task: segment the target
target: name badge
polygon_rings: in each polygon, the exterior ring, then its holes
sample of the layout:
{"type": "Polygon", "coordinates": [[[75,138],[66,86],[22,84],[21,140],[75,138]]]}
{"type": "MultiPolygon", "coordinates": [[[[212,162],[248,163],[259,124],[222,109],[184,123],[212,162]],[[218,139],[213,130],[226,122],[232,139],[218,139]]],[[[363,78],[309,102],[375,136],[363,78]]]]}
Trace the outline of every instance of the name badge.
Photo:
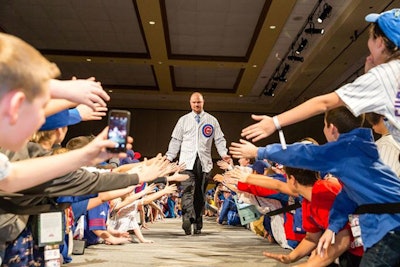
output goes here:
{"type": "Polygon", "coordinates": [[[38,215],[38,245],[41,247],[48,245],[59,244],[63,243],[63,235],[64,237],[63,227],[62,212],[50,212],[46,213],[42,213],[38,215]]]}
{"type": "Polygon", "coordinates": [[[352,248],[363,246],[363,242],[361,236],[361,229],[359,223],[359,215],[349,215],[349,221],[351,229],[352,234],[354,238],[354,239],[351,245],[352,248]]]}

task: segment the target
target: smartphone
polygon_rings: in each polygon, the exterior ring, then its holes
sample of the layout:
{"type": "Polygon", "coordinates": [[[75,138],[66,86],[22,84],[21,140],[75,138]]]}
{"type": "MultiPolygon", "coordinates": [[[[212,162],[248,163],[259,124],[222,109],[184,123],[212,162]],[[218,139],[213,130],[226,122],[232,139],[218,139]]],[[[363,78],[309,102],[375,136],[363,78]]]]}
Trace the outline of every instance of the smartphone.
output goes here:
{"type": "Polygon", "coordinates": [[[125,110],[111,110],[109,113],[108,124],[109,128],[108,133],[108,138],[116,143],[115,147],[111,148],[107,148],[108,151],[113,153],[126,152],[127,140],[128,135],[129,137],[130,121],[130,112],[125,110]]]}

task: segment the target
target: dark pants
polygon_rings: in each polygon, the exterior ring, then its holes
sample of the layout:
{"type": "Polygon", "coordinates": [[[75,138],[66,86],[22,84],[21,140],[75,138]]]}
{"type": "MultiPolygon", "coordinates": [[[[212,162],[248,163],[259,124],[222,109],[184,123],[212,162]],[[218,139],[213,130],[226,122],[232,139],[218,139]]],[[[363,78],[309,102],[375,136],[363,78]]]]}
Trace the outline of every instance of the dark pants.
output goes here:
{"type": "Polygon", "coordinates": [[[208,181],[210,174],[202,171],[201,163],[199,158],[197,157],[194,165],[192,170],[185,170],[184,173],[189,175],[189,179],[185,181],[181,182],[183,188],[183,192],[181,200],[182,206],[182,221],[190,221],[190,223],[195,224],[196,229],[198,230],[202,229],[203,224],[202,219],[203,209],[204,211],[206,189],[208,184],[208,181]]]}
{"type": "Polygon", "coordinates": [[[365,251],[361,261],[360,266],[365,267],[392,266],[396,267],[400,266],[400,231],[391,231],[385,235],[381,240],[370,248],[365,251]]]}

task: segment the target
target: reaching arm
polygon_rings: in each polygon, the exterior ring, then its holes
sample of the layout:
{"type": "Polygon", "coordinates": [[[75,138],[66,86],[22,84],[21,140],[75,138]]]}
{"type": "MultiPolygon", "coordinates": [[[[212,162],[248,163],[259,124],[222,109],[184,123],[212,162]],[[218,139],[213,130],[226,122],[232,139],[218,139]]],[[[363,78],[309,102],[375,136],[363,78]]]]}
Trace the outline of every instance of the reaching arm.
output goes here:
{"type": "Polygon", "coordinates": [[[61,99],[66,99],[72,102],[77,103],[83,104],[87,105],[95,110],[96,108],[96,103],[100,104],[100,106],[106,106],[105,100],[107,102],[110,98],[108,94],[104,91],[100,83],[95,81],[95,78],[92,77],[88,79],[59,80],[53,79],[50,82],[50,90],[52,98],[61,99]]]}
{"type": "Polygon", "coordinates": [[[45,113],[46,117],[50,116],[63,110],[75,107],[77,106],[77,104],[72,102],[65,99],[51,99],[47,104],[45,108],[45,113]]]}
{"type": "Polygon", "coordinates": [[[164,195],[173,193],[177,191],[177,189],[176,185],[169,185],[167,184],[164,189],[158,191],[154,193],[148,195],[143,198],[143,204],[147,205],[148,204],[149,204],[155,200],[159,199],[160,198],[164,195]]]}
{"type": "Polygon", "coordinates": [[[139,199],[144,196],[148,193],[153,191],[155,188],[155,184],[151,184],[151,185],[146,186],[146,188],[141,191],[137,193],[134,193],[125,198],[124,200],[117,204],[114,208],[117,211],[131,204],[138,199],[139,199]]]}
{"type": "Polygon", "coordinates": [[[132,240],[131,239],[130,237],[120,236],[115,236],[108,231],[106,230],[93,230],[93,233],[104,240],[107,245],[115,245],[127,243],[132,240]]]}
{"type": "MultiPolygon", "coordinates": [[[[344,105],[343,101],[339,97],[335,92],[315,97],[292,109],[276,116],[281,127],[287,126],[304,120],[316,115],[323,113],[328,110],[344,105]]],[[[277,129],[273,121],[272,117],[266,116],[252,115],[252,118],[258,122],[243,129],[241,135],[247,139],[252,139],[253,142],[260,140],[272,134],[277,129]]]]}
{"type": "Polygon", "coordinates": [[[103,192],[98,194],[98,196],[93,198],[89,199],[87,209],[89,210],[107,201],[120,197],[133,191],[135,187],[136,186],[130,186],[126,188],[109,191],[103,192]]]}
{"type": "MultiPolygon", "coordinates": [[[[307,232],[305,237],[293,251],[286,255],[282,254],[277,254],[266,252],[263,253],[264,256],[271,258],[286,264],[298,261],[299,260],[313,251],[317,245],[319,237],[321,236],[321,232],[315,233],[311,233],[307,232]]],[[[313,265],[316,266],[322,266],[320,265],[313,265]]]]}
{"type": "MultiPolygon", "coordinates": [[[[64,175],[77,169],[82,166],[87,166],[94,165],[116,155],[106,151],[105,147],[114,147],[114,142],[107,140],[107,128],[85,147],[65,153],[56,155],[25,160],[11,163],[11,169],[9,175],[2,180],[0,180],[0,189],[9,192],[15,192],[35,186],[64,175]]],[[[121,152],[121,156],[125,156],[125,154],[121,152]]]]}
{"type": "Polygon", "coordinates": [[[293,196],[297,196],[299,195],[295,193],[290,190],[286,183],[272,178],[264,175],[254,174],[250,174],[238,169],[233,170],[228,173],[233,177],[238,177],[240,182],[254,185],[273,190],[289,195],[293,196]]]}

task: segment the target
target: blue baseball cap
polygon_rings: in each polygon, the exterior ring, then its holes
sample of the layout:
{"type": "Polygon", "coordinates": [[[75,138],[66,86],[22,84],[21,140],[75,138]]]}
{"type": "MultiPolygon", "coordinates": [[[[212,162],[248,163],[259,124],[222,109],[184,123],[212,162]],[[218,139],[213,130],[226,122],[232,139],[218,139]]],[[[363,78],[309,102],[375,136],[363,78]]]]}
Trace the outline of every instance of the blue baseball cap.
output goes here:
{"type": "Polygon", "coordinates": [[[270,167],[270,164],[267,162],[263,160],[257,160],[257,162],[256,160],[252,166],[252,169],[258,174],[264,174],[265,169],[270,167]]]}
{"type": "Polygon", "coordinates": [[[365,19],[368,22],[377,23],[384,33],[388,39],[394,43],[397,47],[400,47],[400,9],[396,8],[379,14],[375,13],[372,13],[366,16],[365,19]]]}
{"type": "Polygon", "coordinates": [[[68,110],[64,110],[48,117],[47,117],[45,122],[39,130],[40,131],[46,131],[53,130],[64,127],[76,124],[82,121],[78,111],[75,109],[70,109],[68,110]]]}

